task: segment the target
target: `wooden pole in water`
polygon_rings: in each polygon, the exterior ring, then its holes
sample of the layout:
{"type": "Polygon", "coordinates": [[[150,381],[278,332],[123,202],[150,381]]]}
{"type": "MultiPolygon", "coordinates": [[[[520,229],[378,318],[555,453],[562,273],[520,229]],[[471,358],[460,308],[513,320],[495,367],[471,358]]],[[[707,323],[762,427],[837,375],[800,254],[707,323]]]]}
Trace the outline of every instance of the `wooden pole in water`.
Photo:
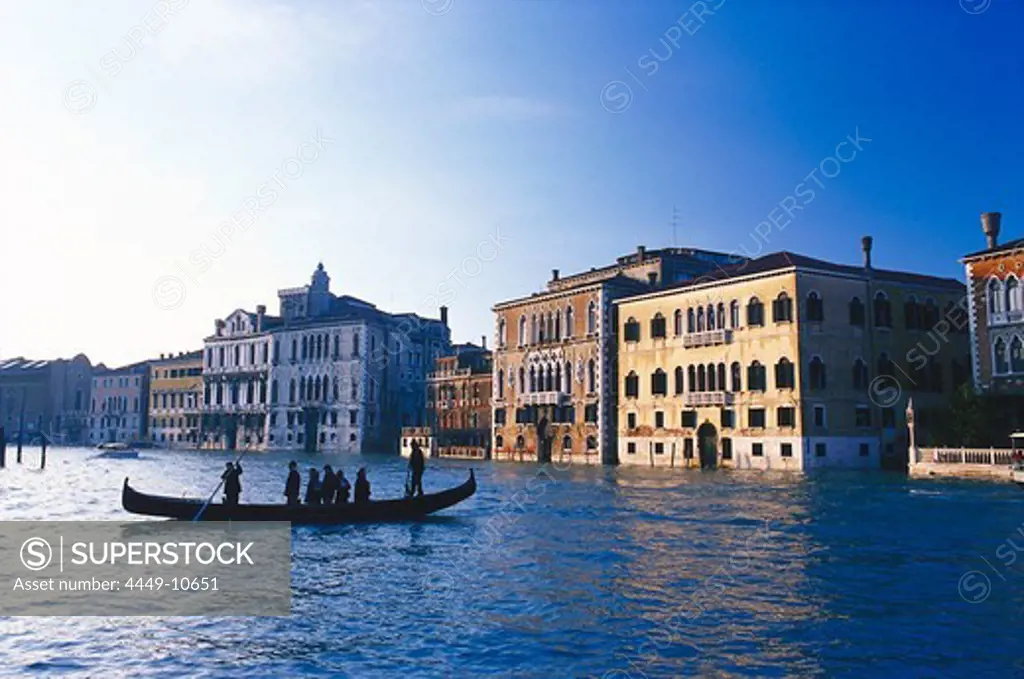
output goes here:
{"type": "Polygon", "coordinates": [[[23,386],[19,421],[19,430],[17,440],[17,447],[16,460],[18,464],[22,464],[22,459],[23,437],[25,422],[26,396],[26,390],[23,386]]]}
{"type": "Polygon", "coordinates": [[[42,432],[41,437],[41,455],[40,470],[44,470],[46,463],[47,441],[48,442],[46,434],[42,432]]]}

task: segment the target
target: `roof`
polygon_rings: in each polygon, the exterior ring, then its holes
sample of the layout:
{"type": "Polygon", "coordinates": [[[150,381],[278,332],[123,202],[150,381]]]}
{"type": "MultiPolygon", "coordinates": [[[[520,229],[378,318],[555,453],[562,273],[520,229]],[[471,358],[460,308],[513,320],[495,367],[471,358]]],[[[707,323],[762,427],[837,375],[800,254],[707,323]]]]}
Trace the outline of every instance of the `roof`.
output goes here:
{"type": "Polygon", "coordinates": [[[0,371],[9,372],[20,371],[18,372],[31,371],[37,371],[45,368],[52,362],[48,360],[40,360],[26,359],[22,357],[13,358],[0,360],[0,371]]]}
{"type": "Polygon", "coordinates": [[[651,284],[619,273],[614,276],[593,281],[569,288],[557,290],[546,290],[532,293],[526,297],[522,297],[497,303],[491,309],[495,311],[508,307],[541,300],[549,297],[570,296],[593,287],[598,287],[610,284],[631,289],[638,294],[653,291],[651,284]]]}
{"type": "Polygon", "coordinates": [[[1024,249],[1024,238],[1007,242],[1002,245],[965,255],[961,260],[962,261],[979,257],[988,256],[1018,249],[1024,249]]]}
{"type": "Polygon", "coordinates": [[[107,368],[101,364],[94,369],[93,376],[102,375],[108,375],[122,373],[130,373],[148,371],[149,367],[150,361],[143,361],[115,368],[107,368]]]}
{"type": "MultiPolygon", "coordinates": [[[[664,286],[653,293],[669,290],[676,290],[741,277],[783,271],[791,269],[820,271],[867,280],[867,273],[863,267],[835,263],[787,251],[781,251],[734,265],[718,268],[698,278],[664,286]]],[[[871,280],[963,292],[965,285],[956,279],[933,276],[908,272],[871,268],[871,280]]]]}

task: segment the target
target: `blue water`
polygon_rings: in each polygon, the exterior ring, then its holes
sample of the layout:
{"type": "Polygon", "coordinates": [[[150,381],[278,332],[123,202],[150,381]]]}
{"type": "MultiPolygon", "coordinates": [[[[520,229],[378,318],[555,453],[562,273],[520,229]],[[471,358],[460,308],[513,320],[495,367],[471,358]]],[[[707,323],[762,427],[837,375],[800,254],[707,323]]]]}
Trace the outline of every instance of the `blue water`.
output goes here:
{"type": "MultiPolygon", "coordinates": [[[[1024,677],[1023,558],[1009,566],[1009,539],[1024,549],[1024,492],[1009,484],[910,480],[883,473],[802,476],[609,469],[559,469],[504,464],[476,464],[479,493],[441,518],[418,524],[293,529],[293,615],[289,618],[0,618],[0,673],[31,676],[238,677],[604,677],[1024,677]]],[[[208,493],[228,456],[212,453],[145,452],[140,460],[93,460],[93,450],[51,449],[46,472],[34,472],[39,450],[27,449],[25,466],[0,470],[0,515],[4,519],[129,519],[119,506],[120,485],[126,474],[139,489],[178,496],[208,493]]],[[[268,454],[246,458],[243,500],[278,501],[287,455],[268,454]]],[[[398,459],[350,456],[329,459],[350,473],[366,464],[377,497],[400,493],[405,471],[398,459]]],[[[427,470],[427,491],[457,484],[466,478],[468,464],[438,461],[427,470]]]]}

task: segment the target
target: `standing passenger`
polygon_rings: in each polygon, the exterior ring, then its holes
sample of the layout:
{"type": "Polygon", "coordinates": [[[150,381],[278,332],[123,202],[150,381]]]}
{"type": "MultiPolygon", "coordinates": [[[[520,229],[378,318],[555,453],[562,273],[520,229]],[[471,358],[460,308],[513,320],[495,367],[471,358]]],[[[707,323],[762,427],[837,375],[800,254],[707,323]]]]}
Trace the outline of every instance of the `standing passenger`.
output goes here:
{"type": "Polygon", "coordinates": [[[348,503],[351,490],[351,485],[346,477],[345,478],[344,472],[339,470],[338,475],[338,504],[346,504],[348,503]]]}
{"type": "Polygon", "coordinates": [[[317,469],[313,468],[310,468],[307,489],[305,497],[305,501],[307,505],[316,505],[320,504],[320,492],[321,492],[319,476],[317,469]]]}
{"type": "Polygon", "coordinates": [[[325,465],[323,469],[322,489],[321,496],[323,504],[328,505],[334,504],[336,500],[335,498],[338,488],[338,479],[330,465],[325,465]]]}
{"type": "Polygon", "coordinates": [[[369,502],[371,491],[370,484],[368,481],[365,468],[360,468],[357,474],[354,493],[354,500],[357,505],[369,502]]]}
{"type": "Polygon", "coordinates": [[[298,505],[299,501],[301,482],[301,477],[297,469],[297,464],[294,460],[289,463],[289,473],[287,479],[284,495],[287,499],[287,505],[298,505]]]}

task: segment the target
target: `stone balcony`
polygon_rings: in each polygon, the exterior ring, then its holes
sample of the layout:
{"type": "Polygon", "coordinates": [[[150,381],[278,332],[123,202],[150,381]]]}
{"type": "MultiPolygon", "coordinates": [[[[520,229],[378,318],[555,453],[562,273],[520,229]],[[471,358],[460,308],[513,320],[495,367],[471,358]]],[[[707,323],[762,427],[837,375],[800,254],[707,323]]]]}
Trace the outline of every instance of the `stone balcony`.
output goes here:
{"type": "Polygon", "coordinates": [[[1006,311],[991,313],[989,317],[991,325],[1004,325],[1024,322],[1024,311],[1018,310],[1014,310],[1012,311],[1006,311]]]}
{"type": "Polygon", "coordinates": [[[735,396],[732,392],[718,391],[713,392],[694,392],[686,393],[684,397],[684,402],[686,406],[724,406],[733,405],[735,396]]]}
{"type": "Polygon", "coordinates": [[[731,344],[733,337],[733,331],[730,328],[685,334],[683,338],[683,343],[684,347],[689,348],[727,344],[731,344]]]}
{"type": "Polygon", "coordinates": [[[542,392],[538,392],[519,394],[516,401],[520,405],[550,405],[559,406],[571,404],[571,395],[560,391],[546,391],[542,392]]]}
{"type": "Polygon", "coordinates": [[[268,408],[267,404],[205,404],[202,410],[207,413],[230,414],[257,414],[266,413],[268,408]]]}

